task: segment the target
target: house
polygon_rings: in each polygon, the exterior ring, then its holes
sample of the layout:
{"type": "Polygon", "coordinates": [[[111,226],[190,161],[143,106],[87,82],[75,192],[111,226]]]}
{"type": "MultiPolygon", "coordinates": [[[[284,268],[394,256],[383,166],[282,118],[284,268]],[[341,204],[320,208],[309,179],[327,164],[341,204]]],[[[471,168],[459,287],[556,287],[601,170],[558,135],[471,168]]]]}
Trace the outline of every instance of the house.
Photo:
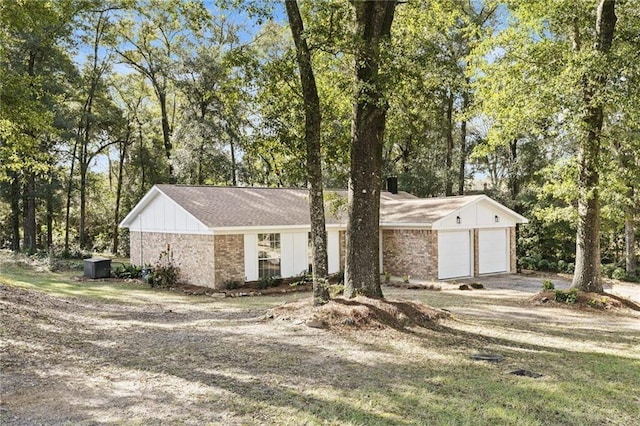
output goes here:
{"type": "MultiPolygon", "coordinates": [[[[170,249],[175,264],[180,267],[183,280],[196,285],[220,288],[228,281],[254,281],[266,276],[293,277],[307,271],[311,262],[308,189],[169,185],[155,185],[125,218],[119,226],[130,229],[131,263],[138,265],[154,264],[162,252],[170,249]]],[[[484,195],[477,195],[423,199],[404,192],[381,192],[380,242],[380,270],[396,275],[408,275],[417,279],[448,279],[486,274],[516,272],[515,236],[515,224],[528,222],[525,218],[484,195]]],[[[329,273],[344,270],[346,223],[345,210],[328,206],[326,219],[329,273]]],[[[346,199],[347,191],[327,191],[333,200],[346,199]]]]}

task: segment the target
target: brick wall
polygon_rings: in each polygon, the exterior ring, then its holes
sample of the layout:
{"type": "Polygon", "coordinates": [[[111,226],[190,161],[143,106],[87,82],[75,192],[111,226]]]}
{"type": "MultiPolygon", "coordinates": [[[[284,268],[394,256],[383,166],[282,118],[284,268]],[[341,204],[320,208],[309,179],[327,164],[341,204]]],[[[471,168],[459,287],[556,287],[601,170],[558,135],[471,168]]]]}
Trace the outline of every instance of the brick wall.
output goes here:
{"type": "Polygon", "coordinates": [[[236,281],[243,283],[245,278],[244,261],[244,237],[240,234],[234,235],[216,235],[214,240],[215,254],[215,286],[220,289],[225,281],[236,281]]]}
{"type": "Polygon", "coordinates": [[[437,269],[437,232],[429,230],[383,230],[383,271],[399,276],[407,275],[419,279],[436,279],[438,274],[437,269]]]}
{"type": "Polygon", "coordinates": [[[214,275],[214,235],[161,233],[157,232],[143,232],[141,240],[141,232],[130,230],[130,251],[131,263],[135,265],[153,265],[157,263],[160,253],[166,250],[169,244],[173,257],[173,263],[180,268],[180,281],[191,284],[209,287],[215,287],[214,275]]]}

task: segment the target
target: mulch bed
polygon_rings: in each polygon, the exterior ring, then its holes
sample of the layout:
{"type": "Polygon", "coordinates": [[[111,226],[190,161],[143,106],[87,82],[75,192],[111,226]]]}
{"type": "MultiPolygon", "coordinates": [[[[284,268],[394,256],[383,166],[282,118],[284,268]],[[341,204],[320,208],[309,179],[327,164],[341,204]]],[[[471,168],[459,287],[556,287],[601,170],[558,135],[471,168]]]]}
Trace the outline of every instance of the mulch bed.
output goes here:
{"type": "Polygon", "coordinates": [[[579,309],[589,309],[602,310],[623,309],[625,308],[633,310],[640,311],[640,305],[628,299],[612,294],[605,294],[586,292],[578,292],[574,303],[559,302],[554,299],[554,291],[545,291],[536,294],[528,299],[526,302],[538,305],[564,306],[579,309]]]}
{"type": "Polygon", "coordinates": [[[421,327],[432,328],[438,320],[448,318],[449,314],[442,310],[436,309],[419,302],[412,302],[383,299],[376,299],[359,296],[352,299],[346,299],[342,297],[335,298],[323,306],[313,307],[310,299],[289,303],[270,310],[267,315],[268,319],[280,320],[304,323],[310,327],[332,329],[381,329],[388,328],[405,331],[412,327],[421,327]]]}

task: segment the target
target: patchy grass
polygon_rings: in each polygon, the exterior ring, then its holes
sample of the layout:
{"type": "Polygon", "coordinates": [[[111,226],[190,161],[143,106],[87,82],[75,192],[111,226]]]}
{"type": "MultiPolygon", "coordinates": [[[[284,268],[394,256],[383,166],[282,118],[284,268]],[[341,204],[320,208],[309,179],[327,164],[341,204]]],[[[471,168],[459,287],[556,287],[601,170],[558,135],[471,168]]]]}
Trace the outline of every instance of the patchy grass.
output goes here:
{"type": "Polygon", "coordinates": [[[310,298],[309,294],[217,299],[157,291],[136,283],[74,281],[75,272],[52,273],[13,266],[0,269],[0,334],[2,342],[0,424],[122,423],[217,424],[508,424],[541,425],[638,424],[640,404],[640,314],[627,310],[587,312],[526,304],[529,295],[513,292],[416,291],[403,289],[384,289],[388,298],[424,304],[449,311],[452,317],[427,326],[416,325],[402,331],[390,327],[362,330],[337,324],[329,330],[308,328],[297,317],[266,319],[273,308],[310,298]],[[506,360],[497,364],[474,361],[469,356],[479,351],[502,354],[506,360]],[[519,367],[545,375],[537,380],[508,374],[519,367]]]}

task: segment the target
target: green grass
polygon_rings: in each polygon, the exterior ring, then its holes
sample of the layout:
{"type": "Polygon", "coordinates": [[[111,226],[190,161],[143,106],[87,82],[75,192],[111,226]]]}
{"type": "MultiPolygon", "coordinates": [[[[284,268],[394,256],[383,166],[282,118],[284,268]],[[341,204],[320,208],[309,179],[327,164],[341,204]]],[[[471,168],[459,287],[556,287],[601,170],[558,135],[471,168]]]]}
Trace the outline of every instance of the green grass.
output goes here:
{"type": "MultiPolygon", "coordinates": [[[[151,407],[157,399],[163,408],[147,408],[145,417],[120,417],[120,423],[153,423],[164,409],[168,423],[311,424],[390,425],[400,424],[503,425],[637,425],[640,418],[640,318],[636,313],[584,312],[567,309],[533,307],[522,303],[523,296],[495,298],[476,293],[475,298],[458,292],[390,291],[390,297],[422,301],[454,311],[454,318],[430,329],[416,329],[406,333],[389,330],[370,330],[359,333],[319,331],[296,325],[250,319],[272,307],[310,295],[297,293],[284,296],[214,299],[153,290],[142,284],[72,280],[82,272],[42,272],[15,265],[1,267],[0,283],[63,298],[71,296],[94,302],[96,313],[87,323],[113,314],[112,309],[100,314],[103,301],[122,305],[120,323],[110,330],[107,323],[99,327],[100,332],[78,341],[58,330],[61,347],[87,362],[84,373],[77,371],[80,364],[54,364],[46,368],[60,368],[59,376],[86,374],[89,381],[109,375],[114,380],[130,377],[127,387],[145,379],[145,393],[134,402],[151,407]],[[470,355],[480,350],[504,354],[505,361],[498,364],[470,360],[470,355]],[[153,303],[191,314],[174,320],[150,308],[153,303]],[[135,303],[138,316],[146,304],[150,305],[148,316],[128,319],[127,307],[135,303]],[[540,379],[515,376],[508,372],[520,368],[544,374],[540,379]],[[103,342],[99,351],[86,347],[85,340],[103,342]],[[239,312],[254,312],[237,320],[228,315],[239,312]],[[226,415],[217,422],[211,413],[226,415]]],[[[48,334],[58,322],[55,312],[44,312],[48,334]]],[[[24,331],[32,327],[34,335],[46,337],[37,323],[25,322],[24,331]]],[[[97,389],[95,394],[108,395],[108,390],[97,389]]],[[[85,416],[97,416],[98,407],[85,416]]]]}

